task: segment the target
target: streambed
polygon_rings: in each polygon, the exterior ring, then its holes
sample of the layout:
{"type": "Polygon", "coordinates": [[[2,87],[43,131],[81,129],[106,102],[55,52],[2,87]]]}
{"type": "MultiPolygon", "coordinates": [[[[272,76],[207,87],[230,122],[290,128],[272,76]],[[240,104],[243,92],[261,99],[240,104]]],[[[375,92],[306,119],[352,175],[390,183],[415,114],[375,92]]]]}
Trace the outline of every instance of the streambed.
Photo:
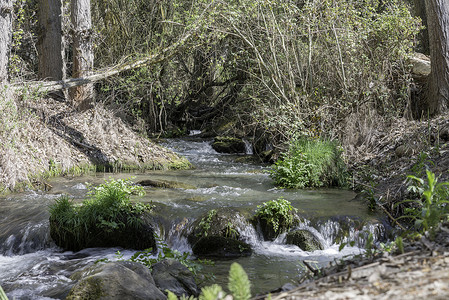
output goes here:
{"type": "Polygon", "coordinates": [[[166,189],[146,188],[147,194],[140,201],[157,203],[159,213],[167,220],[159,233],[170,247],[179,251],[191,253],[191,248],[181,229],[205,212],[220,207],[230,207],[251,213],[264,202],[282,197],[290,201],[306,221],[300,226],[313,232],[324,245],[324,250],[309,252],[303,251],[297,247],[283,244],[283,236],[272,242],[265,242],[256,230],[250,228],[245,232],[247,241],[253,246],[254,252],[252,256],[231,260],[216,261],[215,266],[206,267],[205,272],[215,274],[215,282],[226,286],[229,267],[232,262],[237,261],[244,267],[251,280],[253,293],[262,293],[298,279],[304,272],[301,261],[306,260],[320,266],[347,256],[361,253],[364,241],[370,231],[376,240],[385,239],[385,226],[378,221],[376,216],[368,214],[365,204],[354,201],[355,193],[338,189],[306,190],[284,190],[275,188],[266,172],[266,166],[233,162],[237,156],[218,154],[210,146],[211,141],[192,138],[168,140],[164,145],[185,156],[197,167],[193,170],[171,171],[158,171],[143,173],[123,174],[98,173],[88,176],[55,178],[50,182],[53,187],[48,193],[30,191],[0,199],[0,283],[11,299],[62,299],[73,284],[69,277],[73,272],[102,258],[116,259],[116,251],[120,250],[125,258],[131,256],[133,251],[116,248],[100,249],[86,249],[76,253],[64,252],[53,244],[49,236],[48,221],[48,205],[62,194],[67,194],[81,202],[87,191],[86,183],[98,184],[109,178],[128,178],[132,176],[135,182],[146,179],[178,181],[196,187],[191,189],[166,189]],[[357,246],[344,248],[340,253],[339,248],[339,241],[358,240],[357,246]],[[342,230],[348,233],[341,237],[342,230]]]}

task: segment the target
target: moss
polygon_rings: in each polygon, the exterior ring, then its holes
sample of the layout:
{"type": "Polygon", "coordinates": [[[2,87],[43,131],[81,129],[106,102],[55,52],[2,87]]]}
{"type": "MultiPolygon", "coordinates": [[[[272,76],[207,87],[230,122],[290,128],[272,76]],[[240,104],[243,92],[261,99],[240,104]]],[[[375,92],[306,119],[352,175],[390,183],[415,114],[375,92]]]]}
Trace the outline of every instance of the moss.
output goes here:
{"type": "Polygon", "coordinates": [[[76,286],[71,290],[69,294],[66,298],[66,300],[96,300],[101,298],[107,296],[102,289],[102,281],[99,277],[92,276],[78,282],[76,286]]]}

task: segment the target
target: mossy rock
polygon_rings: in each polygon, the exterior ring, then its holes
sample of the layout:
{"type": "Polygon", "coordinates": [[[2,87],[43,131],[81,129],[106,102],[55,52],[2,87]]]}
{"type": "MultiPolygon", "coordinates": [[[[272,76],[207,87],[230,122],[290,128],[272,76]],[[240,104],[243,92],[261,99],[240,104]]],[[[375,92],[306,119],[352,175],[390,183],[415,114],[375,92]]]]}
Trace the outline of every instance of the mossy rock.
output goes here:
{"type": "Polygon", "coordinates": [[[242,232],[247,226],[251,226],[245,217],[239,212],[233,209],[227,208],[222,208],[215,210],[211,210],[194,221],[189,229],[188,240],[191,245],[194,254],[203,257],[233,257],[250,255],[251,251],[251,246],[242,240],[242,232]]]}
{"type": "Polygon", "coordinates": [[[139,216],[141,223],[137,228],[131,225],[130,218],[134,218],[137,216],[125,215],[121,215],[116,221],[116,223],[121,223],[125,226],[117,226],[116,228],[96,226],[95,228],[91,228],[90,231],[82,236],[75,236],[71,230],[53,218],[50,218],[50,235],[57,245],[65,250],[78,251],[85,248],[102,247],[122,247],[128,249],[144,250],[150,248],[156,251],[157,247],[156,241],[154,237],[154,228],[153,219],[150,213],[145,213],[139,216]]]}
{"type": "Polygon", "coordinates": [[[97,264],[74,274],[72,278],[77,281],[70,291],[66,299],[70,300],[81,299],[112,299],[123,300],[144,299],[165,300],[166,296],[156,287],[155,282],[148,268],[141,264],[133,262],[120,261],[118,262],[111,262],[104,264],[97,264]]]}
{"type": "Polygon", "coordinates": [[[176,181],[162,180],[158,180],[146,179],[138,182],[137,183],[138,185],[159,188],[166,188],[191,189],[198,189],[195,186],[176,181]]]}
{"type": "Polygon", "coordinates": [[[194,275],[188,268],[178,261],[173,259],[165,259],[152,265],[152,273],[155,284],[160,290],[166,292],[167,290],[173,293],[179,297],[185,296],[186,297],[193,296],[198,297],[199,293],[199,289],[195,281],[194,275]]]}
{"type": "Polygon", "coordinates": [[[323,246],[319,241],[310,231],[306,230],[295,230],[288,233],[287,232],[286,239],[286,244],[296,245],[300,248],[305,251],[310,251],[323,250],[323,246]]]}
{"type": "Polygon", "coordinates": [[[231,137],[216,137],[213,143],[212,144],[212,148],[216,151],[222,153],[245,153],[246,151],[246,147],[244,142],[242,139],[231,137]]]}
{"type": "Polygon", "coordinates": [[[194,221],[190,227],[190,231],[188,235],[188,240],[191,245],[194,245],[200,238],[210,236],[220,236],[230,238],[239,239],[241,235],[241,232],[245,227],[250,225],[245,217],[237,210],[229,208],[220,208],[211,210],[204,214],[194,221]]]}
{"type": "Polygon", "coordinates": [[[244,242],[237,240],[233,238],[228,238],[220,236],[207,236],[199,239],[195,244],[192,249],[193,253],[199,257],[204,258],[230,258],[246,256],[250,256],[252,253],[252,249],[250,245],[244,242]]]}
{"type": "Polygon", "coordinates": [[[234,161],[238,163],[251,164],[259,163],[261,161],[258,158],[252,155],[246,155],[244,156],[236,157],[234,161]]]}
{"type": "MultiPolygon", "coordinates": [[[[253,225],[260,230],[265,240],[269,241],[273,241],[281,234],[287,231],[291,226],[286,226],[280,225],[277,231],[276,231],[271,223],[267,222],[267,220],[263,218],[259,217],[254,217],[252,220],[253,225]]],[[[294,222],[295,225],[299,223],[299,220],[294,222]]]]}

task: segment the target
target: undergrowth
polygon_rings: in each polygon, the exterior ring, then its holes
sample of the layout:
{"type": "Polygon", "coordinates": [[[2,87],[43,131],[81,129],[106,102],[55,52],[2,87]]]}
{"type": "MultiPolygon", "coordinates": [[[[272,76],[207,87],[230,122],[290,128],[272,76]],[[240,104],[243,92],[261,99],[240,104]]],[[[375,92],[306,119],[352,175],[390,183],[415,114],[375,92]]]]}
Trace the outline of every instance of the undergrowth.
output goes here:
{"type": "Polygon", "coordinates": [[[341,156],[342,150],[340,150],[336,142],[327,140],[300,138],[290,142],[288,151],[282,154],[282,156],[272,167],[270,174],[276,185],[285,188],[312,188],[328,186],[345,186],[347,179],[347,173],[345,164],[341,156]]]}
{"type": "Polygon", "coordinates": [[[426,176],[422,178],[411,175],[407,176],[407,177],[409,183],[408,190],[418,198],[414,199],[405,200],[397,204],[398,205],[411,204],[404,209],[404,215],[398,219],[408,219],[413,221],[415,231],[421,234],[425,234],[427,232],[432,236],[433,236],[440,223],[449,220],[449,188],[448,190],[449,182],[438,182],[438,177],[432,172],[426,169],[426,176]]]}

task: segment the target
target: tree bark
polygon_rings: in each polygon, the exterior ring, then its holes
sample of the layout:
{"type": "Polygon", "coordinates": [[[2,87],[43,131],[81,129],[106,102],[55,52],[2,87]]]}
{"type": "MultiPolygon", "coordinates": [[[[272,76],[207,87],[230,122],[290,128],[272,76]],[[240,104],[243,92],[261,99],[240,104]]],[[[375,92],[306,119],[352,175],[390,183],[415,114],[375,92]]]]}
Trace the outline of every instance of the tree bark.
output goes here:
{"type": "Polygon", "coordinates": [[[60,80],[64,79],[65,73],[62,38],[62,0],[39,0],[38,9],[39,7],[39,14],[38,18],[39,22],[39,37],[37,45],[39,58],[38,65],[38,75],[39,79],[52,80],[60,80]]]}
{"type": "MultiPolygon", "coordinates": [[[[90,0],[72,0],[71,5],[71,19],[74,33],[73,36],[73,66],[72,77],[79,78],[88,76],[93,70],[94,57],[92,41],[92,24],[91,17],[90,0]]],[[[69,90],[70,97],[73,105],[79,110],[83,110],[88,109],[91,105],[94,97],[93,86],[92,84],[87,84],[76,87],[69,90]]]]}
{"type": "Polygon", "coordinates": [[[8,62],[10,49],[11,45],[12,31],[12,20],[13,4],[13,0],[0,0],[0,84],[7,82],[8,78],[8,62]]]}
{"type": "Polygon", "coordinates": [[[429,45],[428,26],[427,21],[425,0],[415,0],[411,1],[413,4],[413,9],[414,15],[420,17],[422,21],[422,25],[425,27],[419,32],[418,36],[418,39],[420,43],[418,46],[418,51],[419,51],[427,55],[429,55],[429,45]]]}
{"type": "Polygon", "coordinates": [[[426,0],[426,8],[429,36],[429,40],[431,63],[431,72],[429,78],[427,101],[428,114],[433,115],[442,111],[448,107],[449,101],[449,0],[426,0]]]}

